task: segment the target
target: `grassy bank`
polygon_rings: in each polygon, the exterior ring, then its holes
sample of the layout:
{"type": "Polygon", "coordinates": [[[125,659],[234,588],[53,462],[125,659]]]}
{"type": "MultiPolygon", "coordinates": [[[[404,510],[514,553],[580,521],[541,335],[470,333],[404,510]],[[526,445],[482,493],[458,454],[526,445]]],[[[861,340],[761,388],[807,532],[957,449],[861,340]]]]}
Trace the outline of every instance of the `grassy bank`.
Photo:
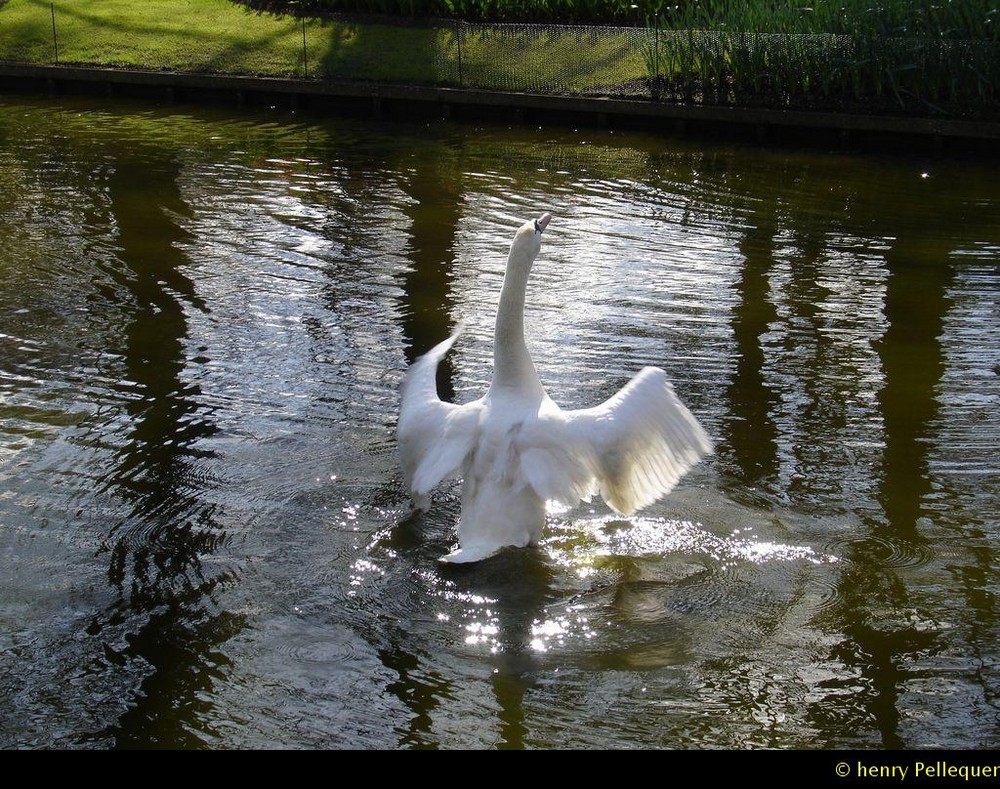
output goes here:
{"type": "Polygon", "coordinates": [[[336,72],[358,79],[392,79],[404,76],[424,83],[437,77],[430,58],[413,57],[414,52],[435,51],[439,39],[447,40],[447,34],[427,28],[402,28],[378,25],[334,24],[305,20],[306,50],[303,54],[303,22],[292,18],[255,14],[227,0],[144,0],[140,4],[129,0],[54,0],[56,39],[49,2],[41,0],[11,0],[0,8],[0,60],[21,62],[111,66],[128,68],[286,76],[320,76],[336,72]]]}
{"type": "Polygon", "coordinates": [[[364,22],[340,18],[304,18],[256,13],[230,0],[144,0],[11,0],[0,4],[0,61],[110,66],[126,68],[388,82],[534,92],[626,96],[701,103],[994,118],[1000,113],[1000,49],[993,10],[1000,0],[942,0],[932,7],[923,0],[885,0],[873,11],[868,0],[817,1],[807,8],[786,4],[716,0],[672,6],[648,26],[627,28],[515,24],[495,25],[377,18],[364,22]]]}
{"type": "Polygon", "coordinates": [[[641,50],[618,38],[574,31],[537,33],[524,29],[501,31],[463,28],[461,48],[454,28],[431,23],[401,25],[306,19],[255,13],[228,0],[144,0],[142,4],[124,0],[55,0],[55,41],[50,3],[44,0],[11,0],[0,8],[0,61],[112,66],[126,68],[401,82],[416,84],[470,85],[484,88],[557,90],[579,92],[645,78],[645,63],[641,50]]]}

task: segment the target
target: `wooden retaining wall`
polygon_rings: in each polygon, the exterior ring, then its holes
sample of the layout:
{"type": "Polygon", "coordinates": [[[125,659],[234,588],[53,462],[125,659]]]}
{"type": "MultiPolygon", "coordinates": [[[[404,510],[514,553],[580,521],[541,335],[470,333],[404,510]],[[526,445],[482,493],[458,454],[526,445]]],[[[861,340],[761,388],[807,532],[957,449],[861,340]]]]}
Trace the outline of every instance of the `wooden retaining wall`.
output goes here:
{"type": "Polygon", "coordinates": [[[373,115],[379,117],[440,117],[538,125],[551,124],[630,128],[677,135],[708,136],[750,140],[760,143],[819,145],[823,147],[870,148],[941,153],[971,153],[995,156],[1000,152],[1000,123],[931,118],[672,104],[639,100],[487,91],[483,90],[345,81],[316,81],[279,78],[16,64],[0,64],[0,92],[36,92],[133,96],[169,102],[210,102],[214,104],[281,106],[321,113],[373,115]]]}

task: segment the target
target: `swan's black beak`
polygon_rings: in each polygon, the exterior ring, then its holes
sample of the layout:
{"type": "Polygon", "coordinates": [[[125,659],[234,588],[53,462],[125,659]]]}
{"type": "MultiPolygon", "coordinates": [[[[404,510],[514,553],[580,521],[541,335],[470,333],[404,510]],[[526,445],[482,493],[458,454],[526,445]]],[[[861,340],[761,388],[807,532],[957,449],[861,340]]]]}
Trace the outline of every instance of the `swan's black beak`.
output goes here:
{"type": "Polygon", "coordinates": [[[538,219],[536,219],[534,224],[536,232],[542,233],[547,227],[552,217],[551,213],[546,212],[538,219]]]}

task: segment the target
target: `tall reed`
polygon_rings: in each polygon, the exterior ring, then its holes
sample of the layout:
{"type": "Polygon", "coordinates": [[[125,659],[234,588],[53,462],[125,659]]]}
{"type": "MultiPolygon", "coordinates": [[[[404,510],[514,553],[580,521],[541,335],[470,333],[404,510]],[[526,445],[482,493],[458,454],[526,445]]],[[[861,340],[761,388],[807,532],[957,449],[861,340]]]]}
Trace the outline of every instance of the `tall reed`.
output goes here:
{"type": "Polygon", "coordinates": [[[1000,85],[1000,4],[997,0],[814,0],[810,6],[792,2],[740,2],[736,0],[694,0],[675,5],[660,4],[649,20],[655,31],[657,55],[667,67],[651,74],[659,83],[653,93],[688,100],[696,93],[708,101],[741,103],[755,101],[789,106],[837,99],[858,102],[887,100],[902,107],[940,109],[939,104],[995,103],[1000,85]]]}

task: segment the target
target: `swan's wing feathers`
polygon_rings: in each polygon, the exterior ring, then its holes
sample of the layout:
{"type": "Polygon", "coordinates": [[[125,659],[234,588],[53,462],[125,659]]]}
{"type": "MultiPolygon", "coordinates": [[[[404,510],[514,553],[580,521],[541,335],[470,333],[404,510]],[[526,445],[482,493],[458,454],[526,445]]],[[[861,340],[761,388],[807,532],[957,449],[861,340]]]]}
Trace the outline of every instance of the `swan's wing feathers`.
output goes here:
{"type": "Polygon", "coordinates": [[[597,463],[589,446],[580,445],[576,449],[554,441],[536,442],[520,452],[520,470],[522,477],[535,491],[538,496],[547,501],[557,501],[570,506],[590,499],[597,490],[597,463]]]}
{"type": "Polygon", "coordinates": [[[436,371],[439,363],[461,333],[461,326],[452,336],[437,345],[413,363],[404,379],[397,433],[400,462],[411,492],[420,497],[425,496],[436,485],[457,472],[476,443],[481,407],[480,401],[459,406],[441,401],[436,390],[436,371]]]}
{"type": "Polygon", "coordinates": [[[426,410],[417,421],[407,423],[399,438],[400,453],[403,470],[412,493],[418,496],[425,496],[440,482],[456,475],[475,446],[479,423],[479,408],[477,403],[471,403],[461,406],[440,402],[438,408],[426,410]]]}
{"type": "Polygon", "coordinates": [[[695,418],[677,397],[663,370],[647,366],[613,397],[595,408],[566,413],[567,431],[576,441],[590,446],[597,466],[596,475],[601,493],[606,502],[617,511],[627,514],[650,504],[670,492],[685,473],[703,457],[712,452],[711,442],[695,418]]]}

